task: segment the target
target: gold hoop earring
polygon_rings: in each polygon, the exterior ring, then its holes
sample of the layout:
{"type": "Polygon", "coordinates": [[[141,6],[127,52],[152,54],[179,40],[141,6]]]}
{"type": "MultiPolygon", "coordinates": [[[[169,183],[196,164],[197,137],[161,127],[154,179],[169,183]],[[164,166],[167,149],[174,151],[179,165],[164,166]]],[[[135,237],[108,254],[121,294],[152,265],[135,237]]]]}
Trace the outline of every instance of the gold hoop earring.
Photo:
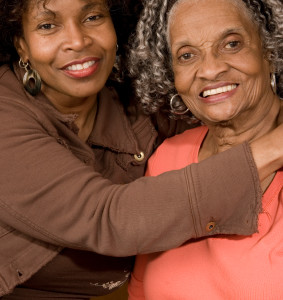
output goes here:
{"type": "Polygon", "coordinates": [[[41,80],[40,76],[37,71],[33,70],[30,66],[28,62],[26,64],[20,57],[19,64],[20,68],[24,68],[26,72],[24,75],[23,80],[23,84],[26,90],[33,96],[37,95],[41,90],[41,80]]]}
{"type": "Polygon", "coordinates": [[[271,76],[271,82],[270,82],[273,93],[276,94],[277,90],[276,79],[275,73],[272,73],[271,76]]]}
{"type": "Polygon", "coordinates": [[[184,102],[181,100],[180,99],[177,103],[176,98],[178,97],[180,98],[179,94],[175,94],[175,96],[174,94],[170,100],[170,106],[172,113],[176,114],[177,115],[183,115],[187,113],[188,111],[189,113],[189,108],[185,109],[187,110],[180,111],[179,112],[178,107],[180,107],[180,102],[184,102]]]}

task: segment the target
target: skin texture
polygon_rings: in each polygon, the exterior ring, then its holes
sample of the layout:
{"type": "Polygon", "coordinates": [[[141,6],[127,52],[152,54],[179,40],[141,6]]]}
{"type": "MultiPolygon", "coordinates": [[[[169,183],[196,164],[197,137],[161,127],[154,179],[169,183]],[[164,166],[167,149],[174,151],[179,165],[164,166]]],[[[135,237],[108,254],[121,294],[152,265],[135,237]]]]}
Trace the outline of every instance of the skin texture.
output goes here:
{"type": "Polygon", "coordinates": [[[229,148],[246,140],[252,141],[271,131],[277,124],[277,118],[280,108],[280,100],[273,92],[270,85],[270,75],[272,68],[266,59],[261,46],[261,42],[256,28],[242,8],[233,1],[225,1],[202,0],[198,1],[181,1],[176,7],[174,13],[169,20],[169,38],[172,55],[176,89],[190,110],[209,127],[209,133],[205,140],[200,153],[200,160],[229,148]],[[232,85],[233,90],[206,97],[202,97],[204,91],[232,85]],[[219,12],[216,20],[215,16],[215,10],[219,12]],[[204,18],[207,22],[203,22],[204,18]]]}
{"type": "Polygon", "coordinates": [[[116,33],[108,10],[104,0],[68,0],[62,1],[50,0],[44,7],[41,2],[31,1],[29,5],[29,10],[23,15],[23,37],[15,38],[15,46],[22,60],[29,63],[40,75],[43,83],[42,90],[57,109],[63,113],[74,113],[79,114],[76,123],[79,128],[79,136],[83,139],[87,138],[94,122],[96,111],[96,95],[103,87],[112,69],[115,60],[116,50],[116,33]],[[91,61],[95,62],[89,69],[72,71],[66,69],[70,65],[80,64],[91,61]]]}

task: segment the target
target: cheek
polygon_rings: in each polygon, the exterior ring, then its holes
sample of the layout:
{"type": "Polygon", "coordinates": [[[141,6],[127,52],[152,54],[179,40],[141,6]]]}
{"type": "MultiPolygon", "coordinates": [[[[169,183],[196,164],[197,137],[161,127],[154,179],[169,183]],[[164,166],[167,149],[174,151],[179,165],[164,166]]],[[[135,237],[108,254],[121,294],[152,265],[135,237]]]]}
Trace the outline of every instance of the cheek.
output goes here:
{"type": "Polygon", "coordinates": [[[250,78],[255,78],[261,76],[262,73],[269,73],[269,63],[265,60],[262,52],[257,51],[257,49],[254,50],[248,49],[250,51],[247,51],[238,56],[227,58],[228,62],[232,68],[233,68],[237,70],[246,76],[250,78]]]}
{"type": "Polygon", "coordinates": [[[103,35],[100,35],[100,39],[96,38],[96,42],[95,43],[100,45],[101,49],[103,49],[106,58],[106,62],[108,66],[112,68],[114,64],[116,59],[117,45],[117,38],[115,32],[108,31],[108,33],[103,35]]]}
{"type": "Polygon", "coordinates": [[[269,63],[266,61],[260,60],[250,59],[248,64],[243,64],[242,67],[242,73],[244,73],[243,84],[244,89],[246,93],[250,95],[253,98],[261,97],[263,93],[264,93],[269,90],[270,86],[270,70],[269,63]]]}
{"type": "Polygon", "coordinates": [[[189,81],[187,77],[184,79],[182,75],[182,79],[176,78],[175,84],[176,90],[179,95],[184,103],[194,115],[198,117],[199,106],[198,95],[194,88],[193,81],[190,79],[189,81]]]}
{"type": "Polygon", "coordinates": [[[41,66],[50,62],[55,59],[56,55],[58,51],[58,47],[57,47],[55,42],[46,41],[44,40],[38,41],[34,40],[31,45],[29,56],[30,62],[40,68],[41,66]]]}
{"type": "Polygon", "coordinates": [[[112,56],[114,55],[115,57],[117,49],[116,47],[117,43],[116,39],[113,38],[115,37],[112,38],[101,40],[100,44],[108,54],[108,55],[112,56]]]}
{"type": "Polygon", "coordinates": [[[114,48],[116,53],[116,50],[117,38],[116,33],[114,27],[112,24],[113,23],[108,23],[105,27],[101,28],[101,29],[100,33],[96,35],[96,38],[100,37],[100,44],[103,45],[104,48],[108,50],[113,50],[114,48]]]}
{"type": "Polygon", "coordinates": [[[114,47],[112,46],[107,49],[107,52],[105,58],[105,70],[109,76],[111,72],[116,61],[116,43],[114,47]]]}
{"type": "Polygon", "coordinates": [[[177,91],[180,95],[187,95],[192,93],[193,81],[194,75],[193,77],[193,72],[185,69],[183,68],[173,68],[174,76],[174,81],[175,87],[177,91]]]}
{"type": "Polygon", "coordinates": [[[186,106],[198,117],[197,115],[198,107],[198,96],[197,87],[194,83],[194,71],[190,70],[191,71],[184,69],[182,70],[174,71],[175,77],[175,87],[178,94],[179,94],[183,101],[186,106]]]}

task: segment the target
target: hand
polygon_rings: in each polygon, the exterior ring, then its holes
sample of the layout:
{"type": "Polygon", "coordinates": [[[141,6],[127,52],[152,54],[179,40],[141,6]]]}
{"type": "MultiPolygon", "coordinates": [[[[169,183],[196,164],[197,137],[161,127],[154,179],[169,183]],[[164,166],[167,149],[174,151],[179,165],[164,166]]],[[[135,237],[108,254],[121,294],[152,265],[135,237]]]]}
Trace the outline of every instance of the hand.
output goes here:
{"type": "Polygon", "coordinates": [[[278,126],[272,131],[255,141],[250,144],[254,159],[257,167],[260,180],[263,183],[266,178],[279,169],[283,167],[283,102],[282,100],[281,110],[278,116],[277,122],[278,126]]]}

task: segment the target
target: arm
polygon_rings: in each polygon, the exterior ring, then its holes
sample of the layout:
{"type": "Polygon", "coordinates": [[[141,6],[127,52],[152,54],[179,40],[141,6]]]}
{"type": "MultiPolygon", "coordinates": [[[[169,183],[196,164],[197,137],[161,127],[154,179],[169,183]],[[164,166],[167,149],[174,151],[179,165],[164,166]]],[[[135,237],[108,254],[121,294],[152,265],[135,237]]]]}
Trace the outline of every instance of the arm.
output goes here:
{"type": "Polygon", "coordinates": [[[114,256],[126,256],[141,253],[160,251],[175,247],[192,238],[220,233],[250,234],[256,231],[258,209],[260,204],[261,194],[254,162],[246,144],[236,147],[199,164],[192,165],[178,171],[174,171],[150,178],[143,178],[126,185],[113,185],[75,157],[71,152],[57,142],[55,138],[49,135],[46,130],[46,124],[41,124],[39,119],[22,107],[15,107],[11,99],[1,101],[0,110],[1,127],[0,134],[0,218],[1,222],[29,236],[60,246],[93,251],[114,256]],[[217,223],[214,231],[207,231],[206,226],[212,219],[217,223]],[[229,188],[224,192],[219,189],[222,185],[233,188],[233,194],[229,188]],[[214,187],[212,192],[210,187],[212,182],[214,187]]]}

